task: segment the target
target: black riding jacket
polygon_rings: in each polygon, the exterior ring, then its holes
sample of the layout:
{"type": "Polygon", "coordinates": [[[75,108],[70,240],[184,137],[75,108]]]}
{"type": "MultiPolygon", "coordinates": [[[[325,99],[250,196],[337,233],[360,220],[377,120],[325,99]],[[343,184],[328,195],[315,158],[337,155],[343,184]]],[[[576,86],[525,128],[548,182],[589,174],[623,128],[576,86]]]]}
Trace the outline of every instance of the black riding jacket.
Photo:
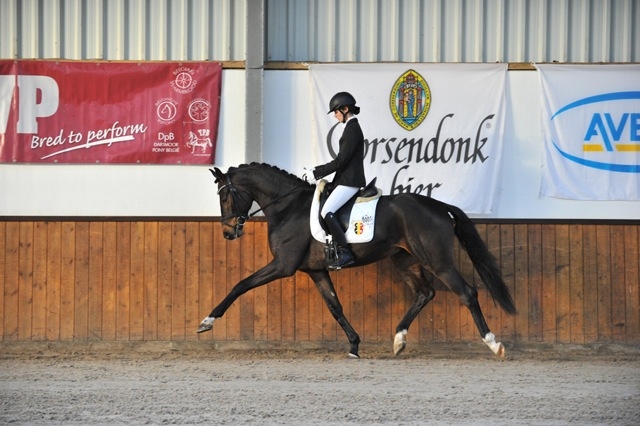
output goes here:
{"type": "Polygon", "coordinates": [[[315,167],[313,171],[315,179],[319,179],[332,173],[335,172],[333,184],[353,187],[364,187],[366,182],[363,163],[365,146],[363,133],[357,119],[353,118],[346,122],[345,128],[339,142],[339,151],[335,159],[323,165],[315,167]]]}

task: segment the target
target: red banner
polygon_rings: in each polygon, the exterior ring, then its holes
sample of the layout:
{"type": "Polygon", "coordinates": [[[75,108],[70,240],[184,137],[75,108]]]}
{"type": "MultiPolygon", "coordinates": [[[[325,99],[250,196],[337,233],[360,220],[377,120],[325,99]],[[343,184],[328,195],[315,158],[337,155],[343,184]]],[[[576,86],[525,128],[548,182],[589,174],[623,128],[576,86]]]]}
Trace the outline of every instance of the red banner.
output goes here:
{"type": "Polygon", "coordinates": [[[65,163],[121,163],[186,164],[212,164],[214,160],[219,119],[222,67],[220,63],[209,62],[187,63],[130,63],[12,60],[1,60],[0,65],[0,162],[65,163]]]}

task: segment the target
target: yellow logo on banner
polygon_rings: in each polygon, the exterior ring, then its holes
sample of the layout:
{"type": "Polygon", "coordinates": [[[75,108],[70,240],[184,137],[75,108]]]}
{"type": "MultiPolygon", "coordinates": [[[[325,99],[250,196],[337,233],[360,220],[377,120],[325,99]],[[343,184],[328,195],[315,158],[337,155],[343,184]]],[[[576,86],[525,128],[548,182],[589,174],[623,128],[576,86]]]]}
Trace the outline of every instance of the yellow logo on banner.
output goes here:
{"type": "Polygon", "coordinates": [[[431,102],[431,94],[430,89],[425,79],[418,73],[414,70],[410,69],[400,76],[393,85],[390,96],[390,108],[395,121],[402,127],[410,131],[419,126],[427,116],[431,102]]]}

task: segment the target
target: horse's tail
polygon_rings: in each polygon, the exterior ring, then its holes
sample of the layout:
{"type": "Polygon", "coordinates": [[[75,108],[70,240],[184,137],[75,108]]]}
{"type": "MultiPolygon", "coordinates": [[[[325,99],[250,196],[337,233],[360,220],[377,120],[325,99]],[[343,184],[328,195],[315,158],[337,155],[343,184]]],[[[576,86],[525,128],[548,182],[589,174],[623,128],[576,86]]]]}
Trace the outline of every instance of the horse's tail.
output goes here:
{"type": "Polygon", "coordinates": [[[467,253],[482,280],[487,287],[492,297],[507,313],[512,315],[516,313],[516,309],[508,288],[502,279],[496,259],[489,251],[486,245],[480,236],[474,224],[462,210],[454,206],[448,205],[448,209],[453,216],[455,233],[462,246],[467,253]]]}

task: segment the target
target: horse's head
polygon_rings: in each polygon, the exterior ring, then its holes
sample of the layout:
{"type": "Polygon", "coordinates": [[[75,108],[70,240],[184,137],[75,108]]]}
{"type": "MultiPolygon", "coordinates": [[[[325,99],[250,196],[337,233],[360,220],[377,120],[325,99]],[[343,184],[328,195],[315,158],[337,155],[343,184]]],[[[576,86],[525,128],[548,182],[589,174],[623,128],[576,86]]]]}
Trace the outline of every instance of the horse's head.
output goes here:
{"type": "Polygon", "coordinates": [[[249,210],[253,201],[251,195],[237,188],[232,182],[229,174],[225,174],[215,166],[214,169],[210,169],[218,186],[218,193],[220,200],[221,213],[222,215],[221,222],[223,225],[223,234],[226,239],[232,240],[241,237],[243,233],[243,227],[246,221],[249,217],[249,210]]]}

